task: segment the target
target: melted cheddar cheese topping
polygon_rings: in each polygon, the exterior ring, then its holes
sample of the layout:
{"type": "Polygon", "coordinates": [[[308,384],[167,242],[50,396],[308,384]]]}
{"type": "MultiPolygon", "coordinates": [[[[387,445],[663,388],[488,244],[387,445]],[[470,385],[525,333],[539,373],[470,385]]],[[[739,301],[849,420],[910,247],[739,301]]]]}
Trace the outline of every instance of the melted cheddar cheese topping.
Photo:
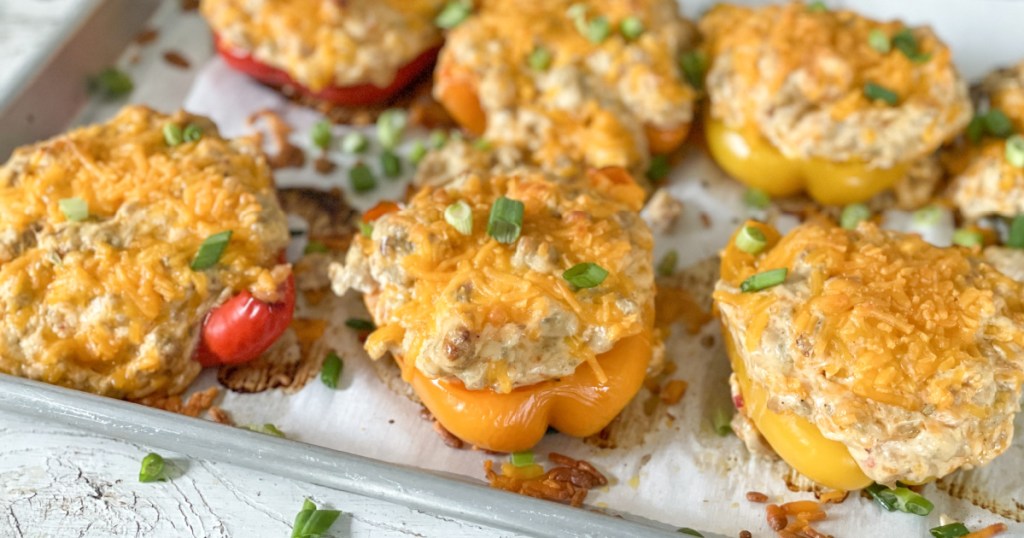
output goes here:
{"type": "Polygon", "coordinates": [[[18,149],[0,171],[0,326],[0,370],[111,396],[137,398],[148,395],[181,392],[198,373],[199,365],[190,359],[201,320],[213,306],[244,289],[267,301],[278,300],[278,287],[290,274],[287,266],[274,267],[289,237],[284,215],[277,203],[269,168],[252,142],[223,140],[208,120],[180,112],[169,117],[138,106],[128,107],[108,123],[80,128],[50,140],[18,149]],[[193,271],[189,265],[205,238],[226,229],[234,233],[219,263],[209,270],[193,271]],[[169,147],[161,131],[166,123],[195,124],[204,131],[201,140],[169,147]],[[60,209],[59,200],[78,197],[88,204],[89,219],[71,222],[60,209]]]}
{"type": "Polygon", "coordinates": [[[248,53],[257,60],[285,71],[294,79],[316,92],[330,86],[347,86],[370,83],[383,88],[391,83],[397,71],[425,51],[439,44],[442,37],[432,21],[445,2],[441,0],[202,0],[201,11],[216,34],[231,47],[248,53]]]}
{"type": "Polygon", "coordinates": [[[853,231],[816,220],[802,225],[780,240],[776,232],[758,223],[770,240],[768,250],[757,256],[743,253],[731,243],[723,255],[721,279],[714,298],[747,377],[772,395],[767,407],[777,413],[797,415],[812,422],[828,439],[843,442],[868,476],[877,481],[918,483],[948,474],[960,466],[984,463],[1005,449],[1024,378],[1024,288],[964,249],[933,247],[916,236],[881,231],[868,222],[853,231]],[[742,293],[738,286],[752,274],[783,267],[790,271],[784,284],[756,292],[742,293]]]}

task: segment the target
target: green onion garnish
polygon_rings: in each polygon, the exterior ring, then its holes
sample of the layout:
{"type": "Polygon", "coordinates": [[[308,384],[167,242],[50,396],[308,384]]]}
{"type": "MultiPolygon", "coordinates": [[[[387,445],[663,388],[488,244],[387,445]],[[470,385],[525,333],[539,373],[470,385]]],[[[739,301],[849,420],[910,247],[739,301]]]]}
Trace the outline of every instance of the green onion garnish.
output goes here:
{"type": "Polygon", "coordinates": [[[663,155],[655,155],[651,157],[650,164],[646,172],[646,177],[651,181],[656,183],[665,179],[669,174],[671,167],[667,156],[663,155]]]}
{"type": "Polygon", "coordinates": [[[376,179],[371,169],[363,163],[358,163],[349,171],[349,177],[352,188],[358,193],[363,193],[371,191],[376,187],[377,183],[376,179]]]}
{"type": "Polygon", "coordinates": [[[983,237],[982,233],[976,230],[964,228],[959,228],[954,231],[952,238],[953,244],[964,247],[973,247],[983,245],[983,237]]]}
{"type": "Polygon", "coordinates": [[[188,124],[182,132],[183,142],[196,142],[200,140],[202,136],[202,129],[198,126],[194,124],[188,124]]]}
{"type": "Polygon", "coordinates": [[[248,425],[244,427],[248,430],[269,435],[280,438],[286,438],[286,435],[272,423],[266,423],[261,426],[253,425],[248,425]]]}
{"type": "Polygon", "coordinates": [[[537,45],[527,57],[527,62],[530,68],[536,71],[545,71],[550,67],[553,57],[550,51],[543,46],[537,45]]]}
{"type": "Polygon", "coordinates": [[[859,223],[867,220],[871,218],[872,214],[871,210],[865,204],[855,203],[844,207],[840,216],[840,226],[845,229],[850,230],[856,229],[859,223]]]}
{"type": "Polygon", "coordinates": [[[827,12],[828,9],[824,2],[820,0],[816,0],[811,2],[807,6],[807,11],[814,13],[820,13],[827,12]]]}
{"type": "Polygon", "coordinates": [[[668,277],[673,275],[676,270],[678,262],[678,254],[676,250],[668,250],[657,265],[656,270],[658,275],[662,277],[668,277]]]}
{"type": "Polygon", "coordinates": [[[302,510],[297,514],[294,523],[291,538],[316,538],[325,535],[330,528],[342,513],[336,510],[319,510],[311,500],[306,499],[303,504],[302,510]]]}
{"type": "Polygon", "coordinates": [[[1011,248],[1024,249],[1024,214],[1021,214],[1012,219],[1009,230],[1008,239],[1006,245],[1011,248]]]}
{"type": "Polygon", "coordinates": [[[894,92],[882,86],[872,82],[867,82],[864,87],[864,95],[869,99],[882,101],[891,106],[897,105],[899,101],[899,96],[894,92]]]}
{"type": "Polygon", "coordinates": [[[84,199],[77,197],[63,198],[58,201],[59,208],[62,212],[67,220],[74,222],[79,222],[89,218],[89,211],[88,204],[84,199]]]}
{"type": "Polygon", "coordinates": [[[163,133],[166,144],[172,147],[182,144],[184,141],[184,137],[182,129],[180,126],[174,123],[166,123],[163,128],[163,133]]]}
{"type": "Polygon", "coordinates": [[[460,200],[447,206],[444,212],[444,218],[447,223],[457,230],[460,234],[468,236],[472,234],[472,228],[473,220],[472,209],[468,203],[462,200],[460,200]]]}
{"type": "Polygon", "coordinates": [[[304,254],[323,253],[329,252],[329,248],[323,243],[319,241],[314,240],[310,240],[307,244],[304,249],[304,254]]]}
{"type": "Polygon", "coordinates": [[[363,153],[369,146],[368,138],[362,133],[357,131],[353,131],[346,134],[343,138],[341,144],[342,151],[349,154],[363,153]]]}
{"type": "Polygon", "coordinates": [[[345,321],[346,326],[352,329],[363,332],[371,332],[376,330],[376,325],[372,321],[358,318],[350,318],[345,321]]]}
{"type": "Polygon", "coordinates": [[[985,120],[983,116],[975,115],[971,120],[966,128],[966,136],[969,141],[976,144],[980,142],[986,131],[985,120]]]}
{"type": "Polygon", "coordinates": [[[956,522],[929,529],[930,534],[935,538],[960,538],[970,533],[969,529],[964,524],[959,522],[956,522]]]}
{"type": "Polygon", "coordinates": [[[751,254],[757,254],[763,251],[767,245],[767,240],[763,232],[758,228],[751,226],[744,226],[737,235],[735,241],[736,246],[742,251],[751,254]]]}
{"type": "Polygon", "coordinates": [[[501,196],[493,203],[489,217],[487,233],[501,244],[512,244],[517,240],[521,232],[524,212],[524,206],[522,202],[501,196]]]}
{"type": "Polygon", "coordinates": [[[870,31],[868,37],[868,43],[870,47],[880,53],[885,54],[891,51],[891,42],[889,36],[882,30],[877,28],[870,31]]]}
{"type": "Polygon", "coordinates": [[[912,223],[917,226],[932,226],[939,222],[942,215],[942,210],[936,206],[927,206],[917,210],[912,215],[912,223]]]}
{"type": "Polygon", "coordinates": [[[1017,134],[1006,139],[1005,146],[1005,157],[1008,163],[1019,168],[1024,168],[1024,136],[1017,134]]]}
{"type": "Polygon", "coordinates": [[[448,137],[447,133],[443,130],[438,129],[432,131],[429,136],[427,144],[429,148],[434,149],[439,149],[443,147],[447,141],[448,137]]]}
{"type": "Polygon", "coordinates": [[[771,197],[765,192],[755,188],[750,188],[745,191],[743,198],[745,205],[751,208],[762,210],[768,208],[771,204],[771,197]]]}
{"type": "Polygon", "coordinates": [[[899,511],[922,516],[928,515],[933,510],[934,505],[924,497],[905,487],[887,488],[879,484],[873,484],[864,489],[887,511],[899,511]]]}
{"type": "Polygon", "coordinates": [[[128,75],[116,68],[107,68],[91,79],[89,85],[91,90],[105,98],[114,98],[121,97],[129,93],[135,88],[132,80],[128,75]]]}
{"type": "Polygon", "coordinates": [[[589,41],[596,44],[603,42],[611,33],[611,26],[609,20],[603,16],[597,16],[588,22],[584,34],[589,41]]]}
{"type": "Polygon", "coordinates": [[[399,177],[401,175],[402,167],[400,158],[395,154],[390,151],[386,150],[381,154],[381,166],[386,177],[393,178],[399,177]]]}
{"type": "Polygon", "coordinates": [[[620,22],[620,32],[627,40],[632,41],[637,39],[646,30],[643,23],[637,16],[628,16],[620,22]]]}
{"type": "Polygon", "coordinates": [[[690,51],[682,54],[679,59],[679,64],[685,79],[692,87],[698,90],[702,90],[704,86],[704,76],[708,66],[708,60],[706,55],[701,51],[690,51]]]}
{"type": "Polygon", "coordinates": [[[443,29],[451,29],[457,26],[466,20],[471,15],[473,6],[471,0],[452,0],[447,3],[435,19],[435,25],[443,29]]]}
{"type": "Polygon", "coordinates": [[[892,45],[914,63],[924,63],[930,59],[931,55],[921,53],[917,40],[912,31],[907,27],[892,36],[892,45]]]}
{"type": "Polygon", "coordinates": [[[334,351],[330,351],[326,357],[323,363],[320,375],[321,380],[326,387],[336,390],[343,367],[343,363],[340,357],[334,351]]]}
{"type": "Polygon", "coordinates": [[[410,162],[414,165],[418,165],[421,160],[426,156],[427,148],[421,140],[418,140],[413,143],[408,155],[410,162]]]}
{"type": "Polygon", "coordinates": [[[563,278],[576,288],[582,289],[595,287],[601,284],[605,280],[608,275],[608,271],[596,264],[588,262],[577,264],[567,270],[563,274],[563,278]]]}
{"type": "Polygon", "coordinates": [[[691,528],[685,527],[679,529],[675,532],[682,534],[693,536],[700,538],[704,538],[701,533],[691,528]]]}
{"type": "Polygon", "coordinates": [[[983,117],[986,132],[993,137],[1002,138],[1006,138],[1013,134],[1014,128],[1012,122],[1002,110],[993,107],[983,117]]]}
{"type": "Polygon", "coordinates": [[[381,113],[377,120],[376,127],[377,136],[382,146],[386,149],[393,149],[400,141],[408,121],[407,113],[403,110],[399,109],[388,109],[381,113]]]}
{"type": "Polygon", "coordinates": [[[479,138],[473,141],[473,146],[475,150],[482,151],[488,151],[494,148],[491,142],[483,138],[479,138]]]}
{"type": "Polygon", "coordinates": [[[232,236],[232,230],[227,230],[212,235],[206,238],[200,246],[190,266],[193,271],[205,270],[217,264],[224,252],[232,236]]]}
{"type": "Polygon", "coordinates": [[[528,451],[516,452],[510,453],[510,461],[513,466],[518,467],[526,467],[535,463],[533,451],[526,450],[528,451]]]}
{"type": "Polygon", "coordinates": [[[323,150],[327,150],[331,143],[332,139],[331,124],[326,120],[319,120],[314,126],[311,132],[311,137],[313,145],[323,150]]]}
{"type": "Polygon", "coordinates": [[[743,281],[740,287],[741,292],[756,292],[784,283],[788,273],[788,268],[778,268],[755,274],[743,281]]]}
{"type": "Polygon", "coordinates": [[[713,412],[711,419],[713,429],[717,435],[724,437],[733,433],[731,423],[733,416],[732,410],[724,407],[716,407],[713,412]]]}
{"type": "Polygon", "coordinates": [[[582,3],[575,3],[568,8],[566,12],[567,17],[573,21],[578,32],[585,35],[587,30],[587,6],[582,3]]]}
{"type": "Polygon", "coordinates": [[[373,228],[372,224],[361,221],[358,223],[359,227],[360,233],[363,237],[370,238],[372,237],[373,228]]]}
{"type": "Polygon", "coordinates": [[[139,475],[139,482],[147,483],[165,479],[164,473],[165,469],[165,461],[163,457],[155,453],[149,453],[142,459],[139,475]]]}

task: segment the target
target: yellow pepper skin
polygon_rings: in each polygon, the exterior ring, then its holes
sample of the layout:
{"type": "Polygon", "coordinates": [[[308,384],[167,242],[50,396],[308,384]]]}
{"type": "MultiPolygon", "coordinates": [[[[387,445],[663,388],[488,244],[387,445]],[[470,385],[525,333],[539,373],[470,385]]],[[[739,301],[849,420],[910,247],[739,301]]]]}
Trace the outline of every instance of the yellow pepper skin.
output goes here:
{"type": "Polygon", "coordinates": [[[798,159],[787,158],[764,138],[727,127],[724,123],[705,115],[705,133],[710,153],[722,169],[741,182],[775,197],[791,196],[805,191],[816,201],[825,205],[843,205],[862,202],[890,188],[905,175],[908,166],[900,165],[886,169],[873,169],[856,162],[839,163],[816,158],[798,159]]]}

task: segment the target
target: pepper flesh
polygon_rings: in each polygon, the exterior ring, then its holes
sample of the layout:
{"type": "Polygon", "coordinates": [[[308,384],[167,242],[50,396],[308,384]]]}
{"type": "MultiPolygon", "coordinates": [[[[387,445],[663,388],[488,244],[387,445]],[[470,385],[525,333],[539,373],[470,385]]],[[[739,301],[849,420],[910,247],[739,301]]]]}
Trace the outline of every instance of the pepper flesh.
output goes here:
{"type": "Polygon", "coordinates": [[[268,303],[255,298],[249,291],[243,291],[211,311],[204,321],[199,344],[195,353],[195,359],[204,367],[242,364],[255,359],[274,343],[288,327],[292,320],[295,303],[295,292],[294,275],[290,275],[282,285],[281,301],[268,303]]]}
{"type": "Polygon", "coordinates": [[[813,199],[825,205],[844,205],[862,202],[890,188],[906,174],[907,166],[902,164],[888,169],[870,168],[863,163],[851,162],[833,162],[818,158],[792,159],[785,156],[763,137],[728,127],[722,122],[705,115],[705,135],[710,153],[721,168],[739,181],[753,188],[761,190],[774,197],[792,196],[806,190],[813,199]]]}

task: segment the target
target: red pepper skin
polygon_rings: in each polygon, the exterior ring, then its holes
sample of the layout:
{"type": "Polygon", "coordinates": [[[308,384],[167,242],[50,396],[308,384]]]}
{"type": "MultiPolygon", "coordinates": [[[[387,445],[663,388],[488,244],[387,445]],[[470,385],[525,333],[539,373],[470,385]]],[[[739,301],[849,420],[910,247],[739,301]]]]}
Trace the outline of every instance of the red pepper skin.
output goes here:
{"type": "Polygon", "coordinates": [[[296,297],[294,278],[291,274],[282,285],[282,296],[279,302],[269,303],[256,299],[249,291],[243,291],[211,311],[206,317],[194,358],[204,367],[242,364],[257,358],[279,338],[292,322],[296,297]]]}
{"type": "Polygon", "coordinates": [[[246,74],[259,81],[276,88],[288,86],[309,97],[341,106],[363,106],[384,103],[396,95],[418,76],[431,67],[436,60],[440,47],[434,47],[425,51],[397,71],[394,80],[386,87],[382,88],[369,83],[346,86],[329,86],[316,92],[296,81],[284,70],[266,64],[255,59],[248,53],[230,48],[214,34],[214,44],[219,54],[231,67],[246,74]]]}

